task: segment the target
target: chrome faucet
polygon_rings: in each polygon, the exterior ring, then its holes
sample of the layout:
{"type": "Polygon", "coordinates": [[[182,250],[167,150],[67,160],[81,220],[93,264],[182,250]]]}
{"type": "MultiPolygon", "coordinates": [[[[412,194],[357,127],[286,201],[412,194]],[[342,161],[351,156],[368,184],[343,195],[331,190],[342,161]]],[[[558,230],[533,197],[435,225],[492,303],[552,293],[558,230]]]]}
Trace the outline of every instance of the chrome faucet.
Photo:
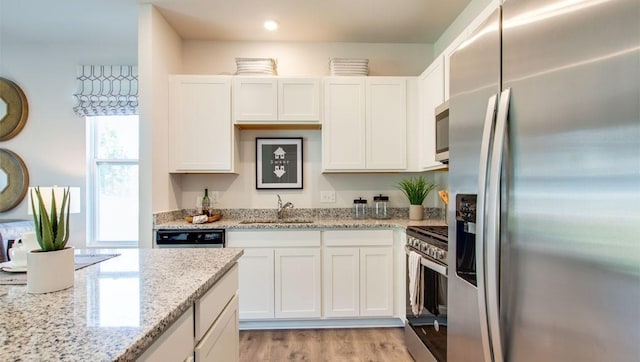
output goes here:
{"type": "Polygon", "coordinates": [[[277,210],[277,218],[280,219],[283,217],[284,211],[288,208],[293,208],[294,206],[291,202],[287,202],[283,205],[280,195],[277,195],[278,199],[277,210]]]}

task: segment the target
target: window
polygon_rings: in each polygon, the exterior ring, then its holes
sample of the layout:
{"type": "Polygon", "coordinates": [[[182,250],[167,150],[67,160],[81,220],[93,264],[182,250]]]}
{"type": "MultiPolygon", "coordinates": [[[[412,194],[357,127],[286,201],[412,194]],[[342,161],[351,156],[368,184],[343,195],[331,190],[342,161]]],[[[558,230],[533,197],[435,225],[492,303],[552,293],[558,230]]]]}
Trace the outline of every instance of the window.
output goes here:
{"type": "Polygon", "coordinates": [[[105,116],[87,117],[88,123],[87,137],[88,155],[88,209],[87,246],[138,246],[138,177],[139,123],[137,114],[132,116],[105,116]]]}

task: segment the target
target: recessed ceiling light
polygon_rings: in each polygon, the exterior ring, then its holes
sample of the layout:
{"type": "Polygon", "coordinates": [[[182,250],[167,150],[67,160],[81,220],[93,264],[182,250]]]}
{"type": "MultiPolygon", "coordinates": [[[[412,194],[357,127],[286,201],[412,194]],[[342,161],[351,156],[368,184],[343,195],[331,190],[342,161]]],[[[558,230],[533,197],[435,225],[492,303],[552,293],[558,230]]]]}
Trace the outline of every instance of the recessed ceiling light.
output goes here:
{"type": "Polygon", "coordinates": [[[265,30],[266,29],[270,31],[274,31],[277,30],[279,25],[276,21],[272,20],[266,20],[264,23],[265,30]]]}

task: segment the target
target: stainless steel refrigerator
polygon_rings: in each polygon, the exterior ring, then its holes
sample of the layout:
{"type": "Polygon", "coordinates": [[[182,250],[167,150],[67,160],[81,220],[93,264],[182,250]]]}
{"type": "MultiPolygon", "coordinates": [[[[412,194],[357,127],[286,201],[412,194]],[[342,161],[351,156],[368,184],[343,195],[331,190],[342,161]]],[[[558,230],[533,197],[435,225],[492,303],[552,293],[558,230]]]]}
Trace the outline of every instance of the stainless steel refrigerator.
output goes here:
{"type": "Polygon", "coordinates": [[[451,58],[450,137],[449,182],[451,203],[448,211],[449,229],[448,332],[447,361],[640,361],[640,0],[508,0],[460,46],[451,58]],[[463,208],[476,210],[475,222],[462,222],[460,216],[463,208]],[[471,257],[476,261],[466,266],[460,264],[471,257]]]}

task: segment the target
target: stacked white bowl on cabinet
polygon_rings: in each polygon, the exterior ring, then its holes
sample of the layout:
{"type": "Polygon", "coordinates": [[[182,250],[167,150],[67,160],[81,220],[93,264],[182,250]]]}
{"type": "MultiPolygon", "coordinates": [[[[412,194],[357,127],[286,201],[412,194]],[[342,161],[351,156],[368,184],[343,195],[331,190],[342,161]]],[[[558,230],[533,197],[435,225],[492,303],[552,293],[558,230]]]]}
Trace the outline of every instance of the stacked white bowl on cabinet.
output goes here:
{"type": "Polygon", "coordinates": [[[236,62],[237,68],[236,75],[277,75],[276,66],[276,61],[271,58],[236,58],[236,62]]]}
{"type": "Polygon", "coordinates": [[[368,59],[346,58],[331,58],[329,63],[330,71],[331,76],[368,76],[368,59]]]}

